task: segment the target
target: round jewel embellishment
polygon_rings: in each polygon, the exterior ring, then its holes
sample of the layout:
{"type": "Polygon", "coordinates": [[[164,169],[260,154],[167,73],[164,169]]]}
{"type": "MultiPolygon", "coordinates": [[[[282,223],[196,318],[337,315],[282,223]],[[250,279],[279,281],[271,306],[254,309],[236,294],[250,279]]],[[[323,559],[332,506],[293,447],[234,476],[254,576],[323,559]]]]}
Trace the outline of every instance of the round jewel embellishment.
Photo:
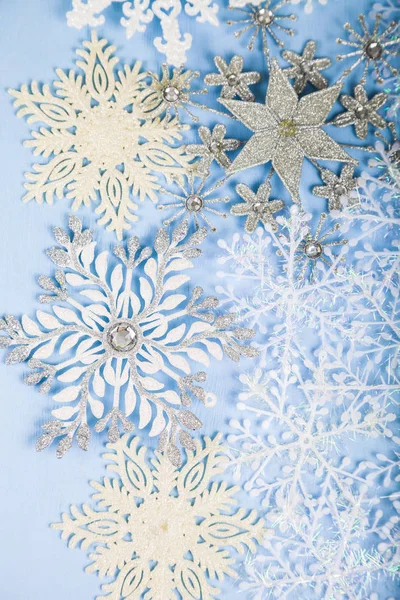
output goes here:
{"type": "Polygon", "coordinates": [[[137,344],[138,338],[137,332],[133,325],[128,322],[118,322],[110,328],[107,334],[107,338],[111,347],[117,352],[122,352],[124,353],[129,352],[134,349],[137,344]]]}
{"type": "Polygon", "coordinates": [[[174,86],[167,86],[164,90],[163,92],[163,96],[166,102],[174,103],[178,101],[180,94],[180,92],[178,88],[174,86]]]}
{"type": "Polygon", "coordinates": [[[321,244],[317,243],[318,242],[311,241],[305,245],[304,251],[307,257],[311,259],[316,259],[320,257],[322,255],[323,251],[321,244]]]}
{"type": "Polygon", "coordinates": [[[201,197],[197,195],[192,195],[187,198],[186,203],[186,208],[191,212],[198,212],[202,209],[203,205],[203,201],[201,197]]]}
{"type": "Polygon", "coordinates": [[[375,41],[372,41],[367,44],[365,51],[367,55],[370,59],[376,60],[381,58],[383,53],[383,47],[380,43],[375,41]]]}
{"type": "Polygon", "coordinates": [[[271,10],[264,8],[260,8],[256,13],[256,21],[261,25],[269,26],[274,20],[274,14],[271,10]]]}

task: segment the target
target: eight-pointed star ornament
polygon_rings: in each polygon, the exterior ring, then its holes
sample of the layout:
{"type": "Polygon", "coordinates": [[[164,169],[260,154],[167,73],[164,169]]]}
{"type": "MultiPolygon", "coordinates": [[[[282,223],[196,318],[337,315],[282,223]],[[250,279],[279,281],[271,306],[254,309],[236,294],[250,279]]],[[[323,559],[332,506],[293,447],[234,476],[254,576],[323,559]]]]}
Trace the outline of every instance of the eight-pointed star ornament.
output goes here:
{"type": "Polygon", "coordinates": [[[348,163],[356,163],[322,128],[342,88],[340,84],[306,95],[300,99],[282,70],[274,58],[272,65],[265,104],[222,99],[219,101],[254,133],[227,171],[230,174],[271,161],[274,169],[290,193],[294,202],[300,203],[299,189],[304,159],[337,161],[348,163]]]}

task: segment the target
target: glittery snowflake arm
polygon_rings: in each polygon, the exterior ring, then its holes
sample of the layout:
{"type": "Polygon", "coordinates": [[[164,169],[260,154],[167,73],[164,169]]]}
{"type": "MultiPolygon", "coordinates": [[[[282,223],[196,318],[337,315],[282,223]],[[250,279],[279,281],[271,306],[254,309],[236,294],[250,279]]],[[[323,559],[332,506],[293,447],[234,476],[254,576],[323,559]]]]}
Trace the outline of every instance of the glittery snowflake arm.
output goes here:
{"type": "Polygon", "coordinates": [[[178,120],[151,114],[146,99],[150,86],[145,82],[146,74],[141,72],[141,63],[137,62],[131,67],[127,65],[117,72],[114,68],[119,59],[113,56],[115,49],[93,32],[91,40],[83,43],[84,49],[79,49],[77,65],[81,72],[57,70],[58,79],[54,82],[55,94],[48,85],[40,86],[35,81],[29,86],[23,85],[20,91],[10,90],[19,117],[26,117],[29,124],[40,122],[45,124],[25,144],[33,149],[34,154],[43,156],[48,161],[33,165],[33,171],[27,174],[25,202],[32,200],[52,204],[56,198],[66,197],[73,201],[73,210],[79,208],[82,203],[88,206],[101,197],[96,212],[101,215],[99,222],[116,233],[119,239],[137,218],[134,212],[137,207],[131,197],[131,193],[143,200],[147,197],[156,202],[156,192],[159,188],[158,174],[170,181],[173,176],[182,181],[193,158],[179,144],[182,138],[182,129],[178,120]]]}
{"type": "Polygon", "coordinates": [[[98,419],[94,429],[99,432],[109,426],[109,438],[114,441],[119,437],[118,420],[125,431],[131,431],[133,424],[126,419],[139,404],[139,427],[143,428],[154,418],[151,435],[163,434],[159,442],[175,465],[180,463],[180,453],[174,442],[177,436],[184,447],[191,449],[194,443],[188,431],[201,428],[200,420],[187,408],[194,397],[206,403],[207,393],[195,383],[204,382],[206,377],[203,372],[192,374],[189,360],[208,366],[210,355],[220,360],[224,353],[236,362],[241,356],[252,357],[259,353],[256,349],[239,343],[253,337],[254,331],[241,327],[234,327],[235,315],[230,313],[216,316],[214,312],[219,300],[211,296],[201,300],[202,290],[196,286],[190,298],[176,291],[191,279],[182,272],[193,267],[191,260],[202,253],[196,246],[206,237],[206,229],[201,229],[189,236],[186,221],[170,235],[162,228],[155,238],[154,251],[148,247],[141,249],[138,238],[128,239],[127,248],[116,246],[113,252],[120,262],[112,267],[109,252],[96,253],[91,230],[83,230],[79,218],[70,217],[71,235],[57,227],[54,231],[59,246],[48,250],[48,256],[60,268],[53,279],[43,276],[39,278],[39,283],[46,293],[40,296],[40,302],[47,304],[54,303],[53,314],[41,311],[36,314],[39,325],[24,315],[21,322],[10,316],[0,323],[7,335],[0,338],[2,347],[11,348],[6,360],[9,365],[29,359],[28,365],[34,370],[26,378],[27,384],[34,385],[41,382],[41,392],[47,393],[55,380],[69,384],[54,396],[55,401],[68,405],[52,411],[57,420],[47,423],[37,445],[40,451],[58,437],[63,435],[56,454],[61,457],[70,447],[76,432],[79,446],[87,450],[90,436],[87,416],[91,413],[98,419]],[[104,415],[107,383],[114,391],[112,409],[104,415]],[[162,372],[169,377],[170,385],[160,382],[157,375],[162,372]],[[65,361],[61,356],[71,349],[75,353],[65,361]],[[45,361],[52,356],[58,357],[55,364],[45,361]],[[143,269],[143,276],[135,277],[138,268],[143,269]],[[70,308],[58,306],[59,301],[66,303],[70,308]]]}

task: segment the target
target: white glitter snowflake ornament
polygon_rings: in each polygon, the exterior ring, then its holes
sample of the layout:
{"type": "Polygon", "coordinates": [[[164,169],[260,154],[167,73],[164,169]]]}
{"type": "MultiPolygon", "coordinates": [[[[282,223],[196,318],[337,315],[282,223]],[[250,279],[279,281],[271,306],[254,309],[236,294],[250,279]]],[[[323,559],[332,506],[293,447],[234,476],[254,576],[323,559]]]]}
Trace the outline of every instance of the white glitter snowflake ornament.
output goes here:
{"type": "Polygon", "coordinates": [[[245,551],[254,552],[268,532],[264,527],[264,522],[253,509],[249,514],[242,508],[237,508],[237,501],[234,495],[239,489],[213,479],[226,470],[227,457],[219,436],[192,444],[187,450],[187,460],[180,470],[175,469],[162,453],[157,452],[149,465],[146,447],[139,448],[138,439],[125,437],[115,444],[108,445],[110,452],[103,457],[110,462],[107,469],[117,474],[113,479],[104,478],[102,482],[90,482],[95,491],[93,498],[95,509],[86,504],[81,507],[71,506],[71,514],[62,514],[62,522],[51,525],[55,529],[61,531],[62,537],[70,547],[92,548],[91,562],[85,571],[112,578],[111,582],[103,585],[101,598],[128,600],[142,598],[188,600],[221,598],[215,583],[227,577],[237,578],[232,550],[242,555],[245,551]]]}
{"type": "Polygon", "coordinates": [[[261,32],[263,51],[268,64],[270,60],[270,52],[268,40],[268,35],[271,36],[277,45],[282,48],[284,44],[278,36],[277,32],[293,36],[294,30],[283,25],[282,22],[288,21],[295,21],[297,17],[293,14],[285,14],[278,12],[282,8],[291,2],[291,0],[278,0],[274,3],[273,0],[267,0],[256,5],[246,2],[243,9],[241,3],[231,2],[229,6],[230,10],[237,10],[245,13],[246,17],[242,19],[228,21],[227,25],[234,25],[238,24],[244,26],[234,34],[236,38],[240,37],[245,33],[254,29],[254,32],[248,46],[248,50],[253,50],[255,42],[260,32],[261,32]]]}
{"type": "Polygon", "coordinates": [[[216,215],[225,219],[227,214],[213,207],[215,204],[228,203],[230,200],[229,196],[218,197],[210,197],[214,192],[224,184],[225,179],[219,181],[209,189],[205,189],[207,178],[207,174],[196,177],[193,173],[189,175],[189,187],[187,188],[177,183],[181,190],[182,194],[178,194],[166,189],[162,190],[165,194],[173,198],[175,202],[157,205],[159,210],[174,210],[175,214],[164,221],[164,225],[168,226],[183,216],[186,222],[192,218],[197,229],[200,225],[200,220],[204,221],[213,232],[217,231],[216,227],[209,221],[208,214],[216,215]],[[200,179],[200,183],[196,184],[196,179],[200,179]]]}
{"type": "Polygon", "coordinates": [[[41,303],[53,303],[53,312],[38,311],[35,321],[24,315],[20,321],[9,315],[0,324],[6,335],[0,337],[0,347],[11,348],[6,358],[7,365],[27,361],[33,371],[24,379],[29,386],[41,383],[41,391],[46,394],[56,381],[67,385],[55,394],[54,401],[64,405],[51,412],[56,419],[43,425],[45,432],[38,440],[37,449],[41,450],[61,436],[57,451],[59,458],[71,447],[74,435],[81,449],[88,449],[92,416],[96,419],[94,429],[101,433],[108,425],[110,442],[119,438],[119,420],[124,431],[132,431],[133,423],[127,419],[137,408],[140,429],[151,424],[150,435],[162,434],[168,455],[175,465],[179,463],[179,452],[175,445],[176,436],[185,445],[190,436],[186,430],[198,430],[202,424],[193,413],[187,410],[193,396],[207,404],[207,392],[194,384],[206,380],[203,372],[193,374],[189,360],[208,366],[210,356],[220,360],[224,353],[237,362],[241,356],[257,356],[257,349],[240,345],[237,340],[250,340],[255,333],[248,329],[232,327],[236,317],[232,314],[215,315],[213,311],[219,304],[215,297],[201,298],[203,290],[196,286],[189,297],[181,288],[191,279],[182,272],[194,266],[191,261],[202,253],[196,246],[206,237],[206,229],[200,229],[189,237],[186,221],[173,231],[171,239],[166,230],[160,229],[155,238],[154,249],[148,247],[141,249],[138,237],[129,238],[127,245],[114,247],[115,259],[107,251],[98,253],[90,230],[84,230],[78,218],[70,217],[72,236],[58,227],[53,231],[60,246],[51,249],[46,253],[59,268],[54,279],[43,276],[39,278],[39,285],[47,292],[40,297],[41,303]]]}
{"type": "Polygon", "coordinates": [[[234,116],[254,133],[226,173],[230,174],[271,161],[274,169],[292,196],[293,201],[300,203],[299,189],[304,158],[312,160],[327,160],[352,163],[356,163],[322,128],[342,88],[340,84],[306,95],[300,99],[275,59],[273,59],[265,104],[233,100],[219,99],[221,103],[232,112],[234,116]]]}
{"type": "Polygon", "coordinates": [[[382,67],[387,68],[394,76],[399,72],[392,66],[389,61],[392,57],[396,57],[398,53],[395,48],[400,44],[400,37],[392,38],[393,34],[400,24],[394,20],[383,32],[379,32],[380,24],[382,18],[382,14],[377,14],[372,32],[370,32],[366,22],[365,15],[361,14],[359,20],[362,30],[362,34],[360,34],[351,27],[350,23],[346,23],[344,27],[351,35],[355,41],[349,41],[338,38],[336,43],[356,49],[346,54],[337,56],[337,60],[341,61],[350,58],[354,58],[354,63],[344,72],[344,78],[348,75],[361,64],[365,61],[365,65],[363,74],[360,83],[365,85],[370,65],[372,64],[375,70],[378,83],[383,83],[382,75],[380,70],[382,67]]]}
{"type": "Polygon", "coordinates": [[[113,4],[120,3],[124,15],[121,19],[121,23],[126,29],[126,37],[130,40],[136,33],[145,33],[148,29],[150,23],[156,20],[162,31],[162,37],[158,36],[154,37],[154,45],[159,52],[165,54],[168,63],[177,67],[183,65],[187,59],[186,53],[192,46],[193,36],[186,32],[182,34],[180,22],[182,18],[183,9],[186,16],[195,17],[198,23],[207,23],[215,26],[219,25],[217,14],[218,10],[218,4],[209,0],[135,0],[131,1],[119,0],[72,0],[72,11],[67,12],[68,25],[80,29],[86,26],[95,27],[105,22],[103,11],[113,4]]]}
{"type": "Polygon", "coordinates": [[[36,200],[39,205],[44,201],[50,204],[64,196],[73,201],[72,207],[75,211],[83,204],[87,206],[100,200],[95,212],[100,215],[99,224],[105,225],[121,239],[124,231],[138,218],[134,212],[137,207],[131,197],[132,191],[141,201],[148,197],[155,202],[158,188],[157,173],[169,181],[174,173],[182,181],[191,160],[185,153],[184,147],[173,147],[170,143],[182,140],[178,121],[143,114],[147,106],[143,96],[146,92],[145,73],[140,73],[140,63],[136,62],[132,68],[127,65],[116,73],[114,68],[119,59],[112,56],[115,49],[93,32],[91,40],[83,43],[84,48],[76,51],[80,58],[77,65],[84,75],[57,69],[58,80],[54,82],[55,94],[47,84],[41,88],[36,82],[9,92],[14,96],[19,117],[26,117],[29,124],[40,122],[46,126],[32,132],[32,138],[24,143],[32,148],[36,156],[41,156],[46,160],[39,164],[34,164],[32,173],[27,173],[26,193],[22,201],[36,200]]]}

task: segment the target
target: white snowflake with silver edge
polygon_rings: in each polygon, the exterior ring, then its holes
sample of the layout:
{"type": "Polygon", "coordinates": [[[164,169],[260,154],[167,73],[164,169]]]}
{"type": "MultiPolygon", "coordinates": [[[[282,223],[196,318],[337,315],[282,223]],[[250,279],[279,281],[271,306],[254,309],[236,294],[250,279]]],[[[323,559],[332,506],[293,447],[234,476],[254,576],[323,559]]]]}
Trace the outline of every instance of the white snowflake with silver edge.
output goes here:
{"type": "Polygon", "coordinates": [[[274,58],[272,65],[265,104],[223,99],[218,100],[240,121],[254,133],[227,171],[227,174],[232,174],[241,170],[271,162],[274,169],[290,193],[294,202],[300,203],[299,187],[304,159],[337,161],[348,163],[358,163],[350,156],[322,128],[342,89],[341,83],[299,98],[282,69],[274,58]]]}
{"type": "Polygon", "coordinates": [[[146,33],[154,20],[161,28],[163,35],[154,37],[154,45],[159,52],[165,54],[168,63],[177,67],[186,63],[187,53],[192,47],[193,38],[190,33],[181,31],[181,23],[183,10],[186,16],[195,17],[197,22],[218,26],[218,4],[210,0],[135,0],[131,1],[119,0],[72,0],[72,10],[67,13],[67,21],[69,26],[81,29],[87,26],[94,27],[105,24],[105,16],[101,13],[114,3],[121,3],[123,15],[120,22],[126,29],[126,36],[128,40],[138,33],[146,33]]]}
{"type": "Polygon", "coordinates": [[[39,204],[45,202],[51,205],[55,199],[65,197],[73,202],[72,207],[75,211],[82,205],[89,206],[97,203],[96,212],[100,217],[97,223],[105,225],[121,239],[124,231],[131,228],[131,223],[138,219],[135,210],[139,207],[132,201],[131,193],[142,201],[147,197],[156,202],[156,193],[160,186],[157,173],[170,181],[173,174],[182,181],[192,158],[187,155],[183,146],[173,146],[182,139],[179,120],[148,112],[150,108],[146,100],[150,92],[139,62],[115,72],[115,68],[118,58],[112,56],[116,49],[92,32],[91,41],[83,42],[84,49],[76,50],[80,60],[76,63],[82,74],[56,69],[58,79],[54,82],[55,94],[47,84],[42,87],[34,81],[29,85],[23,85],[20,90],[9,90],[20,117],[26,117],[29,124],[44,123],[45,127],[32,131],[32,138],[24,143],[33,150],[34,154],[45,159],[39,164],[34,164],[32,172],[26,174],[24,203],[34,199],[39,204]]]}
{"type": "Polygon", "coordinates": [[[188,408],[193,397],[207,403],[208,394],[196,383],[205,381],[205,372],[192,373],[191,361],[207,366],[211,356],[219,361],[225,354],[235,361],[258,354],[255,348],[241,345],[239,341],[251,339],[254,333],[251,329],[233,326],[237,316],[227,313],[217,316],[213,313],[219,302],[215,297],[202,298],[203,288],[195,287],[189,296],[181,290],[191,278],[182,272],[193,267],[192,259],[202,254],[196,246],[207,236],[204,228],[189,236],[186,221],[173,231],[171,238],[165,229],[160,229],[155,237],[154,248],[141,248],[137,237],[129,238],[127,245],[114,247],[114,260],[108,251],[97,253],[91,230],[83,230],[79,218],[70,217],[71,235],[59,228],[54,229],[55,238],[60,245],[49,250],[47,255],[59,268],[54,277],[41,276],[38,283],[45,291],[39,301],[53,304],[52,312],[37,311],[35,321],[24,315],[20,321],[9,315],[0,324],[6,335],[0,336],[0,347],[11,349],[6,358],[7,365],[27,361],[33,371],[24,378],[28,385],[40,384],[40,392],[46,393],[61,383],[66,384],[52,399],[63,406],[51,412],[56,419],[43,425],[44,431],[37,443],[37,449],[41,450],[60,437],[56,455],[61,458],[71,446],[74,436],[82,450],[88,447],[93,416],[95,420],[94,429],[101,433],[107,426],[110,442],[119,438],[119,422],[124,431],[132,431],[133,423],[128,419],[136,410],[139,417],[139,429],[151,424],[150,436],[161,435],[167,442],[167,453],[171,461],[178,465],[180,458],[175,442],[178,436],[183,445],[188,438],[188,431],[200,429],[202,423],[188,408]]]}

